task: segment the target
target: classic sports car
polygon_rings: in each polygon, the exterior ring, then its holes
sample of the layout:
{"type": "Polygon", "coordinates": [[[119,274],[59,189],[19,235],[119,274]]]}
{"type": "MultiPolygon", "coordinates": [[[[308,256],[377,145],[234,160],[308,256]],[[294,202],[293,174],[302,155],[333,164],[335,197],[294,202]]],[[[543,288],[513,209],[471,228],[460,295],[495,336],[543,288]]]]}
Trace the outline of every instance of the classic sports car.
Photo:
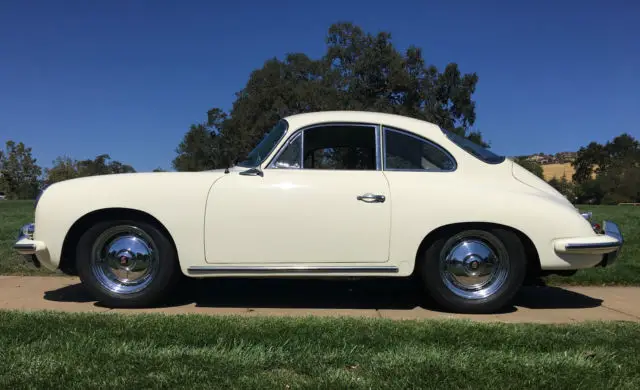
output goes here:
{"type": "Polygon", "coordinates": [[[462,312],[493,312],[509,304],[524,281],[544,273],[564,273],[590,267],[611,265],[624,242],[615,222],[594,223],[547,183],[510,160],[428,122],[395,115],[369,112],[337,111],[292,115],[279,121],[243,161],[230,168],[206,171],[120,174],[74,179],[50,185],[36,200],[35,223],[23,226],[14,248],[40,266],[78,276],[96,298],[109,307],[153,306],[167,295],[180,277],[406,277],[415,275],[428,293],[447,310],[462,312]]]}

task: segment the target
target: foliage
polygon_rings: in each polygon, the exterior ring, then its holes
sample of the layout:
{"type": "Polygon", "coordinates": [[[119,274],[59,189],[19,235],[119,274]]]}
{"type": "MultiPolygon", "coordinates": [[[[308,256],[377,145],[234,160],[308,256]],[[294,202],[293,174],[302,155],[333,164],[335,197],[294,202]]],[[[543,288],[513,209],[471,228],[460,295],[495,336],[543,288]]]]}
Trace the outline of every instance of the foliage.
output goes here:
{"type": "Polygon", "coordinates": [[[626,132],[603,145],[592,141],[588,146],[582,148],[578,151],[576,159],[573,164],[576,170],[572,179],[580,186],[578,201],[583,202],[613,204],[625,202],[640,202],[640,142],[626,132]]]}
{"type": "Polygon", "coordinates": [[[526,157],[516,157],[513,161],[534,174],[540,178],[544,179],[543,170],[542,166],[536,161],[531,160],[526,157]]]}
{"type": "Polygon", "coordinates": [[[94,160],[89,159],[78,161],[72,159],[68,157],[59,157],[54,161],[52,169],[45,169],[46,178],[45,181],[47,185],[62,181],[79,177],[123,173],[132,173],[136,171],[132,166],[116,161],[111,161],[109,154],[104,154],[97,156],[94,160]]]}
{"type": "Polygon", "coordinates": [[[576,186],[572,183],[564,176],[560,180],[555,177],[551,178],[548,182],[552,187],[558,191],[563,195],[569,200],[573,202],[576,200],[576,186]]]}
{"type": "Polygon", "coordinates": [[[57,157],[53,163],[53,167],[49,169],[45,169],[46,181],[49,184],[79,177],[77,166],[77,162],[73,160],[69,157],[57,157]]]}
{"type": "Polygon", "coordinates": [[[192,125],[177,148],[173,166],[178,171],[195,171],[228,166],[245,155],[281,117],[298,113],[331,110],[355,110],[374,111],[404,115],[430,121],[485,146],[480,132],[471,130],[475,120],[475,103],[471,97],[475,90],[478,79],[476,73],[462,74],[456,63],[449,63],[441,73],[435,66],[426,64],[420,49],[412,46],[402,53],[392,44],[390,33],[383,32],[373,35],[350,23],[336,23],[330,27],[326,38],[327,50],[321,58],[315,60],[302,53],[288,54],[282,61],[275,58],[267,60],[261,68],[252,72],[244,88],[239,92],[228,115],[218,108],[210,109],[206,123],[192,125]]]}
{"type": "Polygon", "coordinates": [[[32,155],[32,149],[26,146],[21,142],[17,143],[10,140],[6,142],[6,147],[5,151],[0,150],[0,189],[4,192],[8,199],[33,199],[39,190],[39,177],[43,170],[37,165],[37,161],[32,155]]]}

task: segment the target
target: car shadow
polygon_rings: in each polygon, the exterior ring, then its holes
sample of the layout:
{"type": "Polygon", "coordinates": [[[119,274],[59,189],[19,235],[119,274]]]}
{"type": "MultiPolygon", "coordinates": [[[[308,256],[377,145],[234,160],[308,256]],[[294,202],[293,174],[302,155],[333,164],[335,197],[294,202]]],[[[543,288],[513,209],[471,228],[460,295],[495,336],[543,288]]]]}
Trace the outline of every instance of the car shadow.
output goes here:
{"type": "MultiPolygon", "coordinates": [[[[173,307],[193,304],[197,307],[222,308],[237,308],[362,309],[408,310],[419,308],[433,311],[446,312],[427,296],[413,279],[381,278],[370,278],[358,280],[279,279],[257,279],[218,278],[198,280],[184,280],[174,294],[167,299],[160,307],[173,307]]],[[[533,309],[593,308],[602,305],[602,300],[558,287],[538,285],[523,287],[514,300],[514,306],[503,309],[501,313],[516,312],[518,306],[533,309]]],[[[87,303],[96,301],[80,283],[45,292],[44,300],[54,301],[87,303]]],[[[104,307],[98,302],[93,305],[104,307]]]]}

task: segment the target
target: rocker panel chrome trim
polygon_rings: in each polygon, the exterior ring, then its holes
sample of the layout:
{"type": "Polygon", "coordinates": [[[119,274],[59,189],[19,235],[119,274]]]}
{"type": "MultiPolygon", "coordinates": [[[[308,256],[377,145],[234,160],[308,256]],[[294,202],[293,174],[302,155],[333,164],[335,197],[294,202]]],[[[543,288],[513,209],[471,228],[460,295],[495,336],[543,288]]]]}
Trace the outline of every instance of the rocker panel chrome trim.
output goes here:
{"type": "Polygon", "coordinates": [[[222,274],[253,273],[285,273],[374,273],[398,273],[399,269],[395,266],[372,266],[352,267],[330,266],[192,266],[187,269],[190,274],[222,274]]]}

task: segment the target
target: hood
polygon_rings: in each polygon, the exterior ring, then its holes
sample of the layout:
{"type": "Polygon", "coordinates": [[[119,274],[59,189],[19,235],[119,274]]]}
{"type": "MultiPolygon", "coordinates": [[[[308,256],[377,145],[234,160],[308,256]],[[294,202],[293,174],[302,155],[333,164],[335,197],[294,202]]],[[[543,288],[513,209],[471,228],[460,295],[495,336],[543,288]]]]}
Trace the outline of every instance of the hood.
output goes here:
{"type": "Polygon", "coordinates": [[[154,187],[170,188],[174,189],[177,188],[193,186],[193,183],[208,183],[208,185],[220,177],[225,176],[224,169],[219,170],[192,172],[146,172],[124,173],[100,175],[81,177],[62,181],[49,185],[43,193],[47,193],[54,189],[59,190],[63,189],[77,191],[115,191],[127,189],[139,191],[154,187]]]}
{"type": "Polygon", "coordinates": [[[512,167],[512,174],[515,179],[526,185],[542,192],[547,195],[562,201],[573,207],[574,207],[568,199],[545,181],[515,162],[511,160],[512,167]]]}

